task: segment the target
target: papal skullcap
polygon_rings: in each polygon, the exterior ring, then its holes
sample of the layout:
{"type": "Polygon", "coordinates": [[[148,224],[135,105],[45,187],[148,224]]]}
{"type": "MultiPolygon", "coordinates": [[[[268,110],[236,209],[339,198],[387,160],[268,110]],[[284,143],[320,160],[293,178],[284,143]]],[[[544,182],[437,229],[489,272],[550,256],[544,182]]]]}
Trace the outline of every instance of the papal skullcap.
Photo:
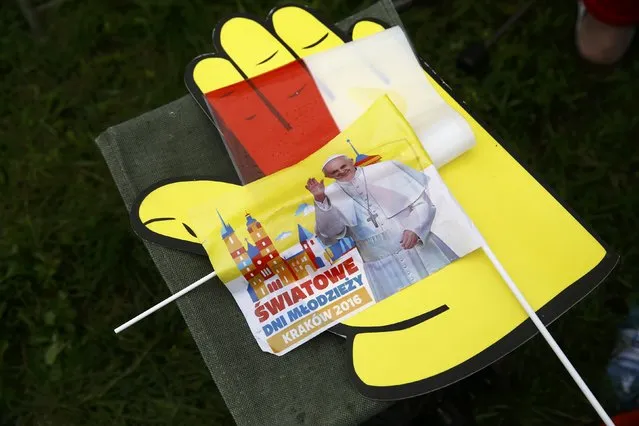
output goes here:
{"type": "Polygon", "coordinates": [[[333,160],[341,157],[348,158],[345,154],[335,154],[337,155],[333,155],[327,158],[325,162],[324,162],[322,166],[322,170],[324,169],[327,164],[333,160]]]}

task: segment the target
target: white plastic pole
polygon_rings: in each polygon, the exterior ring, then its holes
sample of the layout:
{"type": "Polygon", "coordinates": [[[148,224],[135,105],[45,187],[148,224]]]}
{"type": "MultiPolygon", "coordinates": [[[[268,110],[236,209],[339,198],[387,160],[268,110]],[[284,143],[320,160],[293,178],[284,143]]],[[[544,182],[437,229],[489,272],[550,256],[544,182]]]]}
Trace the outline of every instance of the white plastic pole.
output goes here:
{"type": "Polygon", "coordinates": [[[488,245],[484,244],[483,249],[487,256],[491,261],[518,301],[549,345],[590,403],[606,426],[615,426],[611,419],[601,405],[559,346],[529,303],[508,274],[488,245]]]}
{"type": "Polygon", "coordinates": [[[151,314],[156,311],[203,284],[217,275],[217,274],[214,270],[213,272],[205,276],[176,293],[159,303],[140,314],[118,327],[113,330],[117,334],[151,314]]]}

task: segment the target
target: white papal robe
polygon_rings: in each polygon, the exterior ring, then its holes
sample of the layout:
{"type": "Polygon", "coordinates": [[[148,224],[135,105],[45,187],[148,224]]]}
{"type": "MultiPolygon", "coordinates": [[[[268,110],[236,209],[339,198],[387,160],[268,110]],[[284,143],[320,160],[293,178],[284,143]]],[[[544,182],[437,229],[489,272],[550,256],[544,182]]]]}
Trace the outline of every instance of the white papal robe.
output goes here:
{"type": "Polygon", "coordinates": [[[437,210],[426,193],[428,176],[396,161],[387,161],[356,169],[355,177],[349,183],[335,182],[326,188],[326,198],[322,203],[315,202],[316,233],[323,243],[329,245],[346,236],[353,238],[364,262],[364,269],[369,281],[376,301],[380,301],[407,286],[435,272],[458,257],[444,242],[430,231],[437,210]],[[404,230],[411,230],[420,238],[415,248],[405,250],[400,244],[404,230]]]}

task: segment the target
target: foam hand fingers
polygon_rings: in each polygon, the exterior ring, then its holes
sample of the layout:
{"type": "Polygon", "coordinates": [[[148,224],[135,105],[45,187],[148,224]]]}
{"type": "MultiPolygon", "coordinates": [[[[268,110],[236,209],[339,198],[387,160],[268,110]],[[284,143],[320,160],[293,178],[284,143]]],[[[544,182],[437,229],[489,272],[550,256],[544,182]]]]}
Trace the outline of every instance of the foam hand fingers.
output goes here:
{"type": "Polygon", "coordinates": [[[215,34],[215,42],[233,61],[247,77],[251,78],[287,64],[295,59],[284,45],[259,23],[251,19],[243,17],[233,17],[222,24],[215,34]]]}
{"type": "Polygon", "coordinates": [[[301,58],[342,45],[345,42],[332,30],[311,13],[302,8],[294,6],[287,6],[275,10],[271,17],[274,29],[278,36],[301,58]]]}
{"type": "Polygon", "coordinates": [[[357,40],[382,31],[386,28],[380,24],[376,22],[367,20],[363,20],[357,22],[352,29],[352,39],[357,40]]]}
{"type": "Polygon", "coordinates": [[[238,83],[244,80],[241,74],[233,65],[230,61],[224,58],[211,55],[203,55],[195,60],[192,72],[193,78],[200,91],[204,94],[238,83]]]}

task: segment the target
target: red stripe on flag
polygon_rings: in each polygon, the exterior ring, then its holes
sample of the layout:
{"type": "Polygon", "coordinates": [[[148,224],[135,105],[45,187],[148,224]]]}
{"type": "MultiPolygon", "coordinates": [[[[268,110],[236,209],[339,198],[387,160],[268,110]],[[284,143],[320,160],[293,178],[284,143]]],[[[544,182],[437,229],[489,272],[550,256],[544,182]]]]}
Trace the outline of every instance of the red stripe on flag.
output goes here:
{"type": "Polygon", "coordinates": [[[326,105],[314,80],[300,59],[247,81],[242,82],[207,93],[206,98],[213,110],[232,132],[261,170],[267,175],[297,163],[319,149],[340,133],[326,105]]]}

